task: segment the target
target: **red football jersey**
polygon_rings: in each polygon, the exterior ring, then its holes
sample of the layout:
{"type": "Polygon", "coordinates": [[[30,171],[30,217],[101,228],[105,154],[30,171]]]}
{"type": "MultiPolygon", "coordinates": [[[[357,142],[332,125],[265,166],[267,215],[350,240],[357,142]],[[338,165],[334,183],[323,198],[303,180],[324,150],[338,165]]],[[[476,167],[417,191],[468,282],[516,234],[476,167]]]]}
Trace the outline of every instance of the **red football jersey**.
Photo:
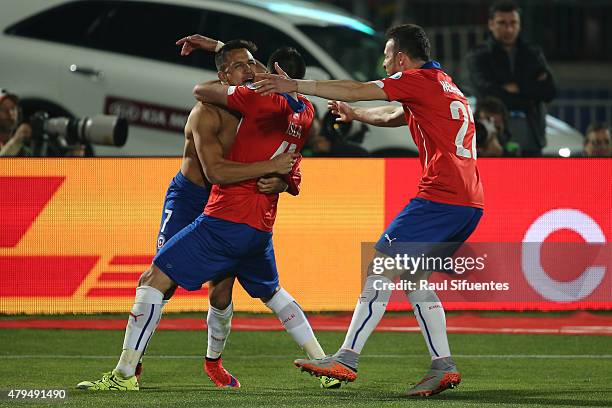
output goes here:
{"type": "Polygon", "coordinates": [[[446,204],[469,206],[480,208],[484,208],[483,190],[476,162],[476,142],[474,121],[471,109],[465,97],[447,74],[437,67],[437,63],[429,63],[430,68],[413,69],[400,72],[375,83],[383,89],[390,101],[398,101],[402,103],[407,123],[414,141],[418,148],[423,174],[419,184],[417,197],[446,204]]]}
{"type": "MultiPolygon", "coordinates": [[[[234,143],[227,158],[233,161],[247,163],[268,160],[282,153],[299,153],[307,139],[314,115],[312,104],[305,97],[297,96],[304,105],[304,109],[298,113],[293,110],[284,96],[277,94],[262,96],[246,86],[235,86],[228,88],[228,108],[240,112],[242,116],[234,143]]],[[[262,194],[257,190],[256,179],[233,184],[213,186],[204,213],[210,216],[238,223],[243,223],[259,230],[272,231],[277,209],[278,194],[262,194]]]]}

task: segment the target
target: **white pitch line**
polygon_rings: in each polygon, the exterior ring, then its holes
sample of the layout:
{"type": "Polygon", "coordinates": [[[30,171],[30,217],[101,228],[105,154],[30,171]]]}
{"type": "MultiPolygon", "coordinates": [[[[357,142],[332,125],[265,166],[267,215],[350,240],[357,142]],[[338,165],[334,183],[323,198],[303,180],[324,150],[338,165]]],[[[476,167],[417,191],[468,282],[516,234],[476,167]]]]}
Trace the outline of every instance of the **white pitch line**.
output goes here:
{"type": "MultiPolygon", "coordinates": [[[[556,328],[496,328],[461,326],[447,326],[447,331],[452,334],[464,333],[473,334],[571,334],[581,334],[608,335],[612,334],[612,327],[608,326],[564,326],[556,328]]],[[[279,327],[262,329],[260,326],[256,325],[238,323],[232,326],[233,330],[260,331],[276,331],[283,330],[279,327]]],[[[420,332],[419,326],[382,326],[379,331],[384,332],[420,332]]],[[[348,326],[342,325],[324,325],[321,330],[328,331],[346,331],[348,326]]]]}
{"type": "MultiPolygon", "coordinates": [[[[533,358],[540,359],[612,359],[612,354],[578,354],[572,355],[550,354],[497,354],[493,355],[479,354],[454,354],[452,357],[470,359],[529,359],[533,358]]],[[[0,360],[37,359],[117,359],[119,355],[52,355],[48,354],[40,355],[30,354],[32,355],[0,355],[0,360]]],[[[145,359],[164,359],[173,360],[196,359],[201,360],[204,356],[196,355],[147,355],[145,359]]],[[[397,358],[420,358],[425,356],[425,354],[400,354],[368,355],[361,355],[361,358],[372,358],[376,359],[397,358]]],[[[259,355],[255,356],[232,356],[231,359],[293,359],[302,357],[295,355],[259,355]]]]}

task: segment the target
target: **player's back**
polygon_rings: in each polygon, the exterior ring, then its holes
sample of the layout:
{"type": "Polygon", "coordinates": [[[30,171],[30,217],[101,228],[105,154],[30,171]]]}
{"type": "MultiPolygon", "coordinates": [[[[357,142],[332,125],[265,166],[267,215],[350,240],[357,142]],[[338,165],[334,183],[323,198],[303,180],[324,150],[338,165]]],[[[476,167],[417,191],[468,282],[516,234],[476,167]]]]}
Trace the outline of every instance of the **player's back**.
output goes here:
{"type": "MultiPolygon", "coordinates": [[[[299,112],[294,111],[285,96],[277,94],[262,97],[246,86],[230,87],[230,95],[228,95],[228,107],[241,113],[243,117],[238,126],[238,131],[232,147],[228,156],[229,160],[246,163],[268,160],[279,154],[299,152],[305,144],[314,115],[313,107],[308,100],[300,96],[299,100],[303,105],[303,109],[299,112]]],[[[271,231],[275,219],[278,194],[263,194],[258,191],[257,180],[248,180],[240,183],[213,186],[205,212],[208,215],[234,222],[247,224],[259,230],[271,231]]]]}
{"type": "Polygon", "coordinates": [[[446,204],[461,205],[483,208],[483,191],[476,161],[476,141],[473,115],[467,99],[454,83],[451,77],[441,70],[437,63],[427,63],[424,68],[407,70],[383,79],[380,83],[390,100],[401,102],[405,111],[406,119],[414,141],[418,148],[423,171],[423,175],[419,184],[419,197],[446,204]]]}
{"type": "Polygon", "coordinates": [[[181,165],[181,171],[186,178],[195,184],[202,186],[211,186],[206,178],[199,158],[197,152],[192,128],[200,121],[208,121],[207,129],[213,134],[207,136],[216,137],[222,145],[224,156],[229,154],[231,148],[234,141],[239,120],[236,116],[224,109],[213,105],[197,103],[192,110],[184,130],[185,140],[183,158],[181,165]]]}

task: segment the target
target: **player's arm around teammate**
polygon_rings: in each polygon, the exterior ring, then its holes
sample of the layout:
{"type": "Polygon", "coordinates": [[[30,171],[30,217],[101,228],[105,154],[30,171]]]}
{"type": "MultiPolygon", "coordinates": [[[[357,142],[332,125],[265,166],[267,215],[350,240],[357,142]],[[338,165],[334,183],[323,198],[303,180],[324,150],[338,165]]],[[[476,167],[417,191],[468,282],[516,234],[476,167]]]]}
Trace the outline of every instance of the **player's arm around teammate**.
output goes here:
{"type": "Polygon", "coordinates": [[[218,132],[217,128],[221,125],[218,113],[200,102],[192,111],[188,119],[187,125],[192,129],[197,153],[202,163],[204,172],[209,181],[214,184],[228,184],[261,177],[274,173],[287,174],[291,171],[296,160],[300,155],[284,153],[271,160],[249,163],[239,163],[224,159],[222,147],[216,136],[218,132]]]}

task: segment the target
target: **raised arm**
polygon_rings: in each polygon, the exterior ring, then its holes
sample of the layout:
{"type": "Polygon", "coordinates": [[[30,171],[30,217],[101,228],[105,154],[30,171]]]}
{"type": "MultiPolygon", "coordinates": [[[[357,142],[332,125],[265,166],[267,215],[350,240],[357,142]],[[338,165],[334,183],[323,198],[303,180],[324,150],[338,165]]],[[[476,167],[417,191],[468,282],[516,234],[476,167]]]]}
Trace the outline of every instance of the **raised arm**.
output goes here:
{"type": "MultiPolygon", "coordinates": [[[[232,87],[224,84],[217,80],[213,80],[194,86],[193,93],[197,100],[204,103],[210,103],[222,106],[228,106],[228,96],[233,93],[236,87],[232,87]]],[[[258,97],[258,95],[253,92],[251,96],[247,93],[238,98],[234,95],[235,102],[240,99],[242,103],[235,103],[234,110],[235,109],[242,112],[239,106],[244,105],[251,106],[253,101],[252,96],[258,97]]],[[[263,73],[265,72],[265,68],[259,61],[253,60],[253,68],[256,72],[263,73]]],[[[280,76],[285,78],[290,79],[284,71],[276,64],[276,69],[280,76]]],[[[297,93],[288,92],[288,94],[297,100],[297,93]]]]}
{"type": "Polygon", "coordinates": [[[284,153],[271,160],[251,163],[240,163],[224,159],[222,146],[217,136],[221,122],[217,112],[213,108],[200,104],[192,110],[187,123],[187,127],[192,132],[196,150],[206,176],[212,184],[229,184],[261,177],[270,174],[288,174],[292,169],[295,162],[300,155],[284,153]]]}
{"type": "Polygon", "coordinates": [[[355,120],[375,126],[382,127],[400,127],[406,125],[405,115],[402,106],[390,105],[392,104],[368,108],[358,107],[354,107],[344,102],[338,101],[328,101],[328,107],[334,115],[339,116],[335,121],[342,122],[348,122],[355,120]]]}
{"type": "Polygon", "coordinates": [[[277,75],[262,73],[255,76],[258,81],[254,85],[259,93],[265,95],[272,93],[285,93],[296,92],[308,95],[318,96],[323,98],[351,102],[369,100],[388,100],[385,92],[375,82],[362,82],[351,80],[327,80],[323,81],[305,80],[296,80],[277,75]]]}

